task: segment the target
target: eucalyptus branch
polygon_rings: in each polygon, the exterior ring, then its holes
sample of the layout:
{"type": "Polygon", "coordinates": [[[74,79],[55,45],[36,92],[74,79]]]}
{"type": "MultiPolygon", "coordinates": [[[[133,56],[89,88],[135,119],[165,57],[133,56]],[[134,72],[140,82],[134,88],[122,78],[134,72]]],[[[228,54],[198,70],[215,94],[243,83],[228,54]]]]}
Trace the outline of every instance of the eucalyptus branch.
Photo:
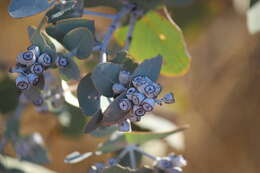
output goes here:
{"type": "Polygon", "coordinates": [[[109,28],[106,34],[103,39],[100,54],[101,55],[100,60],[102,62],[106,62],[107,60],[107,52],[106,54],[108,44],[111,39],[114,32],[118,27],[123,16],[124,16],[130,12],[133,9],[134,5],[130,4],[128,4],[128,5],[122,8],[116,15],[112,22],[112,23],[109,28]]]}
{"type": "Polygon", "coordinates": [[[84,12],[82,12],[86,15],[100,16],[103,17],[111,19],[113,19],[117,16],[113,14],[108,14],[97,12],[91,11],[84,9],[84,12]]]}
{"type": "Polygon", "coordinates": [[[125,43],[125,47],[123,49],[124,51],[128,50],[132,40],[132,35],[134,30],[135,24],[136,26],[137,19],[143,15],[143,11],[139,10],[140,11],[136,11],[132,13],[130,19],[129,23],[129,27],[125,43]]]}

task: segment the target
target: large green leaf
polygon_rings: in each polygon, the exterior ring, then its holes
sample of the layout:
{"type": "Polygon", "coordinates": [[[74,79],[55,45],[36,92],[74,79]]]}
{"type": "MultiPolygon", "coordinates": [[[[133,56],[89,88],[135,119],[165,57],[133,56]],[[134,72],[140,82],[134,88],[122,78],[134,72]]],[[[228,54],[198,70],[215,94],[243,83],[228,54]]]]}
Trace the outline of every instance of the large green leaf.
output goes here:
{"type": "Polygon", "coordinates": [[[130,111],[122,111],[119,106],[119,103],[121,99],[126,98],[126,94],[125,92],[116,97],[116,98],[109,106],[103,114],[105,114],[104,115],[103,119],[101,123],[106,126],[106,125],[110,125],[119,123],[124,120],[129,112],[130,111]]]}
{"type": "Polygon", "coordinates": [[[92,52],[93,46],[94,48],[94,39],[93,35],[87,28],[79,27],[80,28],[76,28],[67,33],[64,37],[62,43],[64,46],[66,48],[71,51],[77,50],[76,51],[76,56],[81,59],[87,58],[92,52]]]}
{"type": "Polygon", "coordinates": [[[51,6],[51,5],[48,0],[12,0],[9,6],[8,11],[11,16],[15,18],[18,18],[31,16],[41,12],[45,10],[51,6]]]}
{"type": "MultiPolygon", "coordinates": [[[[133,39],[130,47],[129,52],[136,60],[141,61],[147,58],[155,56],[159,54],[163,56],[164,60],[162,70],[162,74],[167,75],[180,75],[186,73],[190,65],[190,58],[186,48],[182,33],[176,24],[172,23],[161,16],[155,12],[148,12],[142,19],[137,22],[135,29],[133,33],[133,39]]],[[[123,27],[118,30],[115,34],[116,39],[122,46],[125,40],[128,29],[128,27],[123,27]]]]}
{"type": "Polygon", "coordinates": [[[80,107],[82,111],[83,111],[85,115],[91,116],[99,110],[100,110],[100,95],[93,83],[91,78],[91,74],[87,74],[85,77],[80,80],[77,90],[77,95],[79,102],[80,107]]]}
{"type": "Polygon", "coordinates": [[[69,62],[68,66],[64,67],[65,68],[60,68],[59,71],[61,75],[62,78],[67,81],[70,80],[79,80],[80,78],[80,73],[78,65],[76,64],[72,58],[68,58],[69,62]]]}
{"type": "Polygon", "coordinates": [[[162,57],[160,56],[156,56],[156,57],[149,59],[146,60],[139,65],[135,70],[132,75],[133,76],[141,75],[149,77],[151,80],[156,81],[158,79],[161,69],[162,61],[162,57]]]}
{"type": "Polygon", "coordinates": [[[70,31],[74,29],[79,27],[83,27],[89,29],[93,34],[95,33],[95,29],[94,22],[93,20],[79,19],[75,19],[71,20],[67,20],[58,22],[54,25],[49,26],[46,28],[46,32],[51,36],[57,40],[61,42],[66,34],[70,31]]]}
{"type": "Polygon", "coordinates": [[[111,63],[101,63],[100,65],[99,63],[93,71],[91,77],[95,86],[99,92],[103,95],[107,97],[111,97],[114,96],[112,89],[113,84],[118,82],[118,77],[119,73],[122,69],[120,65],[111,63]]]}

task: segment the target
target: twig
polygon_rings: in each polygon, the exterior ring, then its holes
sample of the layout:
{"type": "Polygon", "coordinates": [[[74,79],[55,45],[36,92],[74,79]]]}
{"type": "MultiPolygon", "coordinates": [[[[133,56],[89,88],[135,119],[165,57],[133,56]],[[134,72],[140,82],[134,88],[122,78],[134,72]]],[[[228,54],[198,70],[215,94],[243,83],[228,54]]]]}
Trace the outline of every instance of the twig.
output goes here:
{"type": "Polygon", "coordinates": [[[156,157],[144,151],[137,147],[135,147],[134,150],[144,155],[153,160],[157,160],[156,157]]]}
{"type": "Polygon", "coordinates": [[[136,169],[136,159],[135,155],[134,150],[133,151],[134,147],[132,150],[129,151],[130,159],[131,168],[134,169],[136,169]]]}
{"type": "Polygon", "coordinates": [[[97,12],[91,11],[84,9],[84,12],[82,12],[86,15],[100,16],[103,17],[111,19],[113,19],[117,16],[113,14],[108,14],[97,12]]]}
{"type": "Polygon", "coordinates": [[[106,34],[103,39],[100,53],[101,57],[100,55],[100,61],[102,62],[106,62],[107,55],[106,53],[108,44],[111,39],[114,32],[118,27],[120,23],[121,18],[127,14],[133,9],[134,5],[130,4],[122,8],[122,10],[118,12],[112,22],[112,23],[109,28],[106,34]]]}
{"type": "Polygon", "coordinates": [[[139,11],[141,10],[137,11],[136,11],[132,13],[130,19],[129,23],[129,27],[125,43],[125,47],[123,48],[123,52],[124,51],[128,50],[132,40],[132,36],[134,29],[135,26],[138,18],[143,15],[143,11],[139,11]]]}

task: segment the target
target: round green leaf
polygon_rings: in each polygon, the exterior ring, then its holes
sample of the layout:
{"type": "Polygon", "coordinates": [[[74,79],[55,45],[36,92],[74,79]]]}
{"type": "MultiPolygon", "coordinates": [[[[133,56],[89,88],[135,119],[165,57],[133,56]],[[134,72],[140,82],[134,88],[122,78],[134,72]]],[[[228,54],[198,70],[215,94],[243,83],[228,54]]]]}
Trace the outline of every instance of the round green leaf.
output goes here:
{"type": "MultiPolygon", "coordinates": [[[[178,26],[172,22],[172,23],[161,16],[155,12],[149,12],[140,20],[136,24],[135,29],[133,33],[133,37],[129,52],[136,60],[141,61],[149,57],[153,57],[159,54],[164,57],[164,62],[162,68],[162,74],[172,76],[181,75],[188,71],[190,64],[190,58],[186,48],[182,33],[178,26]]],[[[116,39],[122,46],[125,40],[128,29],[128,27],[123,27],[118,30],[115,34],[116,39]]]]}
{"type": "Polygon", "coordinates": [[[86,28],[81,27],[72,30],[65,35],[63,39],[62,43],[64,46],[66,48],[71,51],[72,51],[76,50],[76,56],[81,59],[87,58],[92,52],[92,50],[94,46],[94,41],[93,34],[86,28]]]}
{"type": "Polygon", "coordinates": [[[79,102],[80,107],[84,114],[90,116],[91,116],[95,113],[100,110],[100,95],[93,83],[91,78],[91,74],[89,74],[80,80],[77,90],[77,95],[79,102]]]}
{"type": "Polygon", "coordinates": [[[118,77],[119,73],[122,69],[120,65],[111,63],[101,63],[100,65],[99,63],[93,71],[91,77],[95,86],[99,92],[103,95],[107,97],[111,97],[114,96],[112,89],[113,84],[118,82],[118,77]]]}
{"type": "Polygon", "coordinates": [[[51,7],[51,5],[48,0],[12,0],[9,6],[8,11],[11,16],[15,18],[18,18],[31,16],[41,12],[45,10],[50,7],[51,7]]]}
{"type": "Polygon", "coordinates": [[[70,31],[74,29],[79,27],[83,27],[89,29],[93,34],[95,33],[95,29],[94,22],[93,20],[80,19],[72,19],[74,20],[69,20],[61,21],[57,23],[54,25],[49,26],[46,28],[46,32],[51,36],[57,40],[61,42],[66,34],[70,31]]]}
{"type": "Polygon", "coordinates": [[[156,81],[158,78],[160,73],[162,62],[162,57],[160,56],[156,56],[156,57],[149,59],[146,60],[139,65],[135,70],[132,75],[133,76],[141,75],[149,77],[151,80],[156,81]]]}

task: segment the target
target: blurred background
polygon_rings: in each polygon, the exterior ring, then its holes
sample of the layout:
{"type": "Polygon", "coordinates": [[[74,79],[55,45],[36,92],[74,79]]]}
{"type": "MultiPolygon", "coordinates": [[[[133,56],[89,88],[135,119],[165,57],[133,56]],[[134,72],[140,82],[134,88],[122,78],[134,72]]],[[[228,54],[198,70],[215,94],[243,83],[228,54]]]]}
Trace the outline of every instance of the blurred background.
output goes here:
{"type": "MultiPolygon", "coordinates": [[[[194,0],[184,6],[178,5],[174,8],[169,10],[173,18],[183,31],[192,59],[190,70],[184,76],[176,77],[160,77],[160,82],[168,91],[173,90],[176,96],[177,103],[170,106],[163,106],[160,110],[156,110],[156,114],[163,116],[178,125],[189,124],[190,128],[184,132],[185,138],[185,149],[178,151],[172,147],[166,150],[181,153],[188,159],[188,165],[183,171],[187,173],[237,173],[241,172],[252,173],[260,173],[260,167],[260,94],[259,90],[260,86],[260,34],[250,35],[247,28],[245,15],[247,0],[194,0]]],[[[73,165],[66,164],[62,161],[67,154],[76,150],[82,152],[92,151],[102,139],[95,138],[88,135],[78,136],[64,135],[56,116],[49,114],[37,113],[33,106],[29,106],[23,114],[21,134],[26,134],[36,131],[43,134],[52,162],[45,166],[59,173],[86,172],[87,167],[94,162],[101,161],[98,156],[73,165]]],[[[29,43],[26,29],[28,25],[37,25],[43,14],[23,19],[12,19],[7,13],[8,0],[0,1],[0,63],[1,79],[8,74],[8,68],[15,64],[15,59],[18,53],[26,49],[29,43]]],[[[99,17],[96,20],[97,33],[104,34],[110,21],[99,17]]],[[[103,8],[97,8],[93,10],[113,12],[113,9],[103,8]]],[[[0,130],[2,130],[4,116],[0,116],[0,130]]],[[[8,145],[7,150],[9,154],[14,155],[14,151],[8,145]]],[[[0,96],[0,102],[4,103],[7,97],[0,96]]]]}

